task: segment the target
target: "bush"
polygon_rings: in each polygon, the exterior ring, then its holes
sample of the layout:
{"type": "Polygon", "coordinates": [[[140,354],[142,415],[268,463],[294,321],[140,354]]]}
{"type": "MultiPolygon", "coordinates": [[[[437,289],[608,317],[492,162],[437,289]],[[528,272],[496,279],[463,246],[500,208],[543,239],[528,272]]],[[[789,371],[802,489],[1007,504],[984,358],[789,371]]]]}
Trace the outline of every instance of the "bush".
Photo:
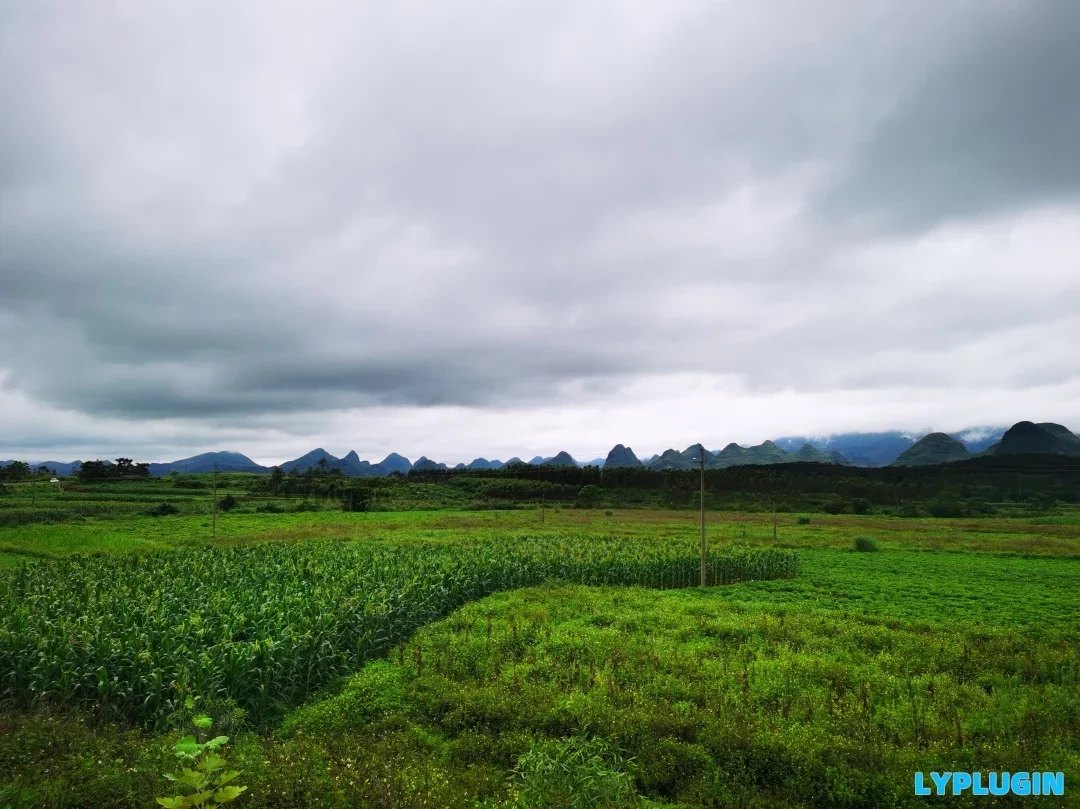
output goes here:
{"type": "Polygon", "coordinates": [[[822,511],[829,514],[841,514],[846,512],[849,504],[838,498],[833,498],[822,504],[822,511]]]}
{"type": "Polygon", "coordinates": [[[341,510],[345,512],[364,512],[368,510],[370,498],[368,492],[363,490],[351,490],[342,494],[341,499],[341,510]]]}
{"type": "Polygon", "coordinates": [[[905,502],[900,504],[896,511],[897,516],[907,518],[917,518],[929,516],[927,512],[915,504],[910,502],[905,502]]]}
{"type": "Polygon", "coordinates": [[[943,492],[926,504],[926,509],[933,517],[953,518],[963,516],[963,506],[961,500],[956,494],[949,492],[943,492]]]}
{"type": "Polygon", "coordinates": [[[871,504],[869,500],[865,498],[854,498],[851,503],[851,513],[858,515],[864,515],[869,513],[871,508],[871,504]]]}
{"type": "Polygon", "coordinates": [[[533,746],[521,757],[515,770],[515,787],[511,807],[637,807],[642,803],[634,788],[633,780],[627,769],[627,763],[605,740],[571,737],[563,740],[542,742],[533,746]]]}
{"type": "Polygon", "coordinates": [[[798,516],[796,520],[796,524],[801,525],[807,525],[811,524],[811,517],[807,516],[798,516]]]}
{"type": "Polygon", "coordinates": [[[218,500],[216,505],[218,510],[226,512],[230,511],[236,507],[239,501],[232,494],[227,494],[226,496],[218,500]]]}
{"type": "Polygon", "coordinates": [[[179,513],[180,509],[169,503],[163,502],[148,511],[149,516],[160,517],[174,515],[179,513]]]}
{"type": "Polygon", "coordinates": [[[854,538],[853,546],[855,551],[862,552],[875,552],[879,550],[879,545],[875,539],[867,537],[860,536],[854,538]]]}

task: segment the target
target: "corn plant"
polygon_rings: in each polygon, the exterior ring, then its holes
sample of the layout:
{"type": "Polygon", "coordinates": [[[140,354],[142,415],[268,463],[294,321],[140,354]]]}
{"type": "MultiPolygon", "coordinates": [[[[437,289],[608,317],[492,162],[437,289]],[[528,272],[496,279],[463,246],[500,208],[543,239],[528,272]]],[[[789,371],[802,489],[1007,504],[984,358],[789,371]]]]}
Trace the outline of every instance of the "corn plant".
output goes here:
{"type": "MultiPolygon", "coordinates": [[[[207,711],[226,704],[257,723],[271,719],[338,676],[350,673],[426,625],[467,603],[498,591],[553,581],[598,585],[632,585],[663,588],[697,586],[699,564],[695,550],[658,542],[533,537],[504,542],[396,547],[324,542],[193,549],[150,554],[68,558],[25,565],[0,576],[0,702],[26,707],[60,704],[77,707],[102,719],[164,727],[196,696],[207,711]]],[[[716,584],[794,576],[798,557],[788,550],[735,550],[710,555],[709,581],[716,584]]]]}

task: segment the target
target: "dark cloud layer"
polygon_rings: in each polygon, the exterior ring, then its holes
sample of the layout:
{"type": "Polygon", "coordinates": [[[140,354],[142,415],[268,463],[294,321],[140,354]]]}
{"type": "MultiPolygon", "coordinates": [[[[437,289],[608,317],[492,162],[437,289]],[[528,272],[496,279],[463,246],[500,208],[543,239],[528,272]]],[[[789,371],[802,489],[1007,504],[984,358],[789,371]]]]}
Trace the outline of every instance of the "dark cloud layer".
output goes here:
{"type": "MultiPolygon", "coordinates": [[[[112,6],[0,2],[0,395],[0,428],[24,448],[85,433],[123,438],[119,419],[141,447],[176,446],[177,435],[256,424],[263,435],[311,435],[318,420],[343,425],[384,408],[461,408],[482,425],[490,411],[521,414],[522,430],[542,408],[621,408],[642,379],[717,384],[716,409],[740,396],[908,389],[1018,390],[1080,378],[1069,344],[1080,344],[1078,109],[1080,11],[1071,3],[882,3],[541,3],[510,6],[462,1],[436,4],[135,3],[112,6]]],[[[436,430],[418,416],[379,417],[382,431],[436,430]]],[[[1059,409],[1080,416],[1075,399],[1059,409]]]]}
{"type": "Polygon", "coordinates": [[[941,64],[899,102],[855,154],[848,174],[829,199],[837,215],[847,217],[869,216],[900,227],[923,229],[945,218],[967,217],[1022,208],[1050,200],[1076,201],[1080,195],[1080,104],[1076,103],[1080,66],[1080,48],[1075,47],[1080,29],[1080,4],[1060,2],[1017,6],[993,19],[993,24],[974,19],[971,27],[957,23],[955,51],[939,56],[941,64]]]}

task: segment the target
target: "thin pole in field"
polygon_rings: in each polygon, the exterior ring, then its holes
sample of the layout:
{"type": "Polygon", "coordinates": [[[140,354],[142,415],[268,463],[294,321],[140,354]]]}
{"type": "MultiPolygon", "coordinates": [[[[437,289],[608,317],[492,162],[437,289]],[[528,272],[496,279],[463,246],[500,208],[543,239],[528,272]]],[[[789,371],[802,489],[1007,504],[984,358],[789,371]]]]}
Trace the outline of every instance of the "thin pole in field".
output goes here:
{"type": "Polygon", "coordinates": [[[705,504],[704,457],[705,451],[703,445],[699,442],[700,480],[700,586],[706,587],[706,561],[707,553],[705,519],[705,504]]]}
{"type": "Polygon", "coordinates": [[[215,462],[213,469],[212,488],[212,540],[216,540],[217,493],[218,471],[218,466],[215,462]]]}

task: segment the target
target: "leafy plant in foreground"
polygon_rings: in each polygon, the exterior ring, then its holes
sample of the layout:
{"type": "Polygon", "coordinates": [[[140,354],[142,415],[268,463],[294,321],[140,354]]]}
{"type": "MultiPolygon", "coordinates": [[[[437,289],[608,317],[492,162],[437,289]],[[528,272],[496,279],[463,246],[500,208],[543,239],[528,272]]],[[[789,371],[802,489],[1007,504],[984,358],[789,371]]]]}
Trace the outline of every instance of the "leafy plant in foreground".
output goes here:
{"type": "Polygon", "coordinates": [[[521,757],[515,770],[515,787],[510,807],[523,807],[557,806],[578,809],[637,807],[642,804],[625,761],[604,739],[594,738],[570,737],[564,739],[547,741],[534,745],[521,757]]]}
{"type": "MultiPolygon", "coordinates": [[[[248,787],[230,784],[240,775],[240,771],[227,769],[227,761],[219,751],[229,742],[229,736],[217,736],[205,742],[198,742],[193,735],[179,740],[173,748],[182,768],[179,773],[169,773],[164,776],[185,790],[188,794],[169,797],[157,797],[156,802],[167,809],[214,809],[239,797],[248,787]]],[[[208,730],[212,725],[212,719],[204,714],[194,717],[193,723],[197,730],[208,730]]]]}

